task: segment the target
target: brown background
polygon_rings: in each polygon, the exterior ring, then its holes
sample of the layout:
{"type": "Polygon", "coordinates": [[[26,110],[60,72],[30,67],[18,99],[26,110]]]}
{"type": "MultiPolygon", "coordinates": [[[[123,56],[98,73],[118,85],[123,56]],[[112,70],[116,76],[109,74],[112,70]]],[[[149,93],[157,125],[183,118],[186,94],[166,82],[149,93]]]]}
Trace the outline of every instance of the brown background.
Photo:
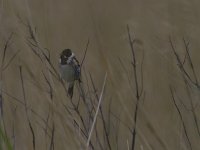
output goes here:
{"type": "MultiPolygon", "coordinates": [[[[30,21],[32,26],[36,27],[36,33],[41,47],[50,49],[51,60],[58,71],[58,58],[61,51],[65,48],[71,48],[74,52],[80,61],[83,56],[88,38],[90,41],[86,58],[84,65],[93,76],[99,92],[100,92],[105,72],[108,72],[108,81],[106,89],[106,98],[103,102],[103,107],[108,108],[108,99],[112,98],[112,109],[127,124],[131,123],[132,114],[135,104],[134,95],[135,91],[130,89],[126,74],[119,63],[119,57],[123,60],[131,77],[133,77],[131,62],[131,52],[128,41],[126,26],[129,25],[132,34],[138,41],[135,45],[139,65],[142,57],[142,51],[144,51],[144,82],[145,98],[140,104],[138,127],[138,133],[136,145],[137,150],[146,150],[150,149],[159,150],[183,150],[187,149],[187,142],[185,139],[181,122],[170,95],[169,86],[171,85],[176,89],[176,93],[190,108],[185,90],[185,86],[175,58],[171,50],[169,42],[169,36],[171,36],[176,47],[181,56],[184,56],[184,48],[182,40],[183,37],[190,41],[190,51],[197,74],[200,74],[198,64],[200,64],[199,53],[200,17],[199,0],[193,0],[110,0],[22,0],[1,0],[0,9],[0,48],[2,49],[6,39],[8,38],[11,32],[14,32],[12,43],[9,47],[6,58],[7,61],[16,51],[20,50],[20,52],[9,67],[3,74],[2,88],[6,91],[19,99],[23,98],[19,73],[19,65],[23,65],[23,72],[25,83],[27,104],[46,119],[49,106],[55,111],[54,119],[56,128],[55,133],[55,149],[58,150],[64,149],[71,150],[79,149],[78,141],[73,130],[67,124],[67,116],[59,102],[66,101],[65,94],[58,83],[54,81],[54,102],[48,101],[48,94],[44,92],[47,88],[41,73],[44,67],[26,44],[27,30],[19,18],[30,21]]],[[[32,149],[31,134],[27,123],[24,106],[4,95],[4,116],[7,131],[12,143],[12,128],[15,127],[15,149],[22,150],[32,149]]],[[[191,112],[186,110],[180,105],[191,141],[193,150],[200,149],[199,143],[200,139],[195,128],[191,112]]],[[[37,122],[41,122],[30,112],[29,112],[34,129],[36,138],[36,149],[45,149],[49,142],[45,140],[45,134],[37,122]]],[[[131,142],[131,136],[123,126],[120,126],[119,149],[127,149],[127,141],[131,142]]],[[[193,94],[194,103],[198,105],[200,91],[194,87],[193,94]]],[[[200,111],[197,105],[196,111],[198,116],[200,111]]],[[[112,145],[116,144],[113,139],[112,145]]],[[[3,55],[3,51],[1,50],[1,56],[3,55]]],[[[135,83],[130,83],[133,87],[135,83]]]]}

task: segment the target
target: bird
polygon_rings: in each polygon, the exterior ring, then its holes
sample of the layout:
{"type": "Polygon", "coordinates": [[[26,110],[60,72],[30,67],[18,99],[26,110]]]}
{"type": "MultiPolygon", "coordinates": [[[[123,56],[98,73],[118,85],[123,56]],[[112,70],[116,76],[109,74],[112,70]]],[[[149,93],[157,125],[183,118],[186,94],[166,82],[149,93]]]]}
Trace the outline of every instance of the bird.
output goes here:
{"type": "Polygon", "coordinates": [[[76,58],[74,53],[73,53],[71,49],[65,49],[61,52],[59,61],[60,71],[61,79],[62,79],[66,82],[68,86],[68,90],[67,91],[68,95],[72,100],[73,95],[74,85],[75,81],[77,81],[81,82],[80,77],[81,72],[81,68],[79,64],[79,62],[76,58]]]}

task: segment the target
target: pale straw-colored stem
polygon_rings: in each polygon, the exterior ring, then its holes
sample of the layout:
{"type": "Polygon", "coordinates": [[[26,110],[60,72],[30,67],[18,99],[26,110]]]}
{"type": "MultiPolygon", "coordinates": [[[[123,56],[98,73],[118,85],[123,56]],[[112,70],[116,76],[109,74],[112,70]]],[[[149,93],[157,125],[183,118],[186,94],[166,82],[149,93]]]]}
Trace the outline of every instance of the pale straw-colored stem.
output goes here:
{"type": "Polygon", "coordinates": [[[102,88],[99,100],[97,108],[93,121],[89,134],[89,135],[86,146],[86,150],[88,150],[90,142],[90,141],[93,131],[96,121],[97,117],[100,107],[101,104],[104,91],[107,78],[107,73],[106,73],[104,78],[104,82],[102,88]]]}

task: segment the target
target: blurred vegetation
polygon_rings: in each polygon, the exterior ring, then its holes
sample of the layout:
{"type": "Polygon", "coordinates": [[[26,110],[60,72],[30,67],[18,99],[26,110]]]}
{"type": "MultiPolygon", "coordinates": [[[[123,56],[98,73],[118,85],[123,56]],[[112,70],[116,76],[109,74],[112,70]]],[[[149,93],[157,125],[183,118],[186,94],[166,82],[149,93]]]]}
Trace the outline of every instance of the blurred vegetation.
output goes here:
{"type": "Polygon", "coordinates": [[[12,145],[9,139],[5,134],[3,131],[1,125],[0,128],[0,150],[3,150],[4,145],[6,149],[9,150],[13,150],[12,145]]]}

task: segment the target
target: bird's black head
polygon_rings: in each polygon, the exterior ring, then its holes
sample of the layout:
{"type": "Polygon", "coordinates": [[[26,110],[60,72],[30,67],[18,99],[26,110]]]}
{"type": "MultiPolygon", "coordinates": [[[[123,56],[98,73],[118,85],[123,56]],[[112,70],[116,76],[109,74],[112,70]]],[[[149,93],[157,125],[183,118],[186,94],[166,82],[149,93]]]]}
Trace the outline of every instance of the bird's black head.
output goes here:
{"type": "Polygon", "coordinates": [[[60,54],[61,64],[67,64],[67,63],[68,58],[72,55],[72,53],[71,49],[64,49],[61,54],[61,56],[60,54]]]}
{"type": "Polygon", "coordinates": [[[65,49],[63,50],[61,55],[63,55],[67,57],[69,57],[73,54],[72,53],[71,49],[65,49]]]}

